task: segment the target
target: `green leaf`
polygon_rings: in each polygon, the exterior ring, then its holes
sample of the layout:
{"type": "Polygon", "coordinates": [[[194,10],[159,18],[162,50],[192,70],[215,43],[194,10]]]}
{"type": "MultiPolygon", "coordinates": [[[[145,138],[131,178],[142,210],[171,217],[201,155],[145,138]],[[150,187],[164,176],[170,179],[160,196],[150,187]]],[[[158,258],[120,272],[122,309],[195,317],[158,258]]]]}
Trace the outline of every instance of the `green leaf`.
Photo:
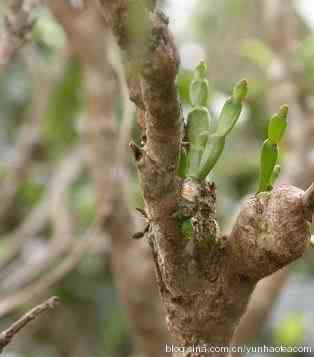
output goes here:
{"type": "Polygon", "coordinates": [[[191,104],[190,101],[190,88],[193,77],[193,72],[188,70],[183,69],[181,68],[176,79],[176,83],[179,96],[182,103],[183,104],[191,104]]]}
{"type": "Polygon", "coordinates": [[[268,128],[268,136],[270,140],[273,144],[279,144],[284,134],[287,127],[287,123],[288,107],[289,106],[285,105],[280,108],[280,109],[279,113],[274,115],[270,120],[268,128]]]}
{"type": "Polygon", "coordinates": [[[208,70],[206,62],[203,59],[196,67],[194,71],[194,78],[197,79],[204,79],[206,78],[208,74],[208,70]]]}
{"type": "Polygon", "coordinates": [[[242,79],[234,88],[232,97],[227,100],[224,105],[219,118],[217,132],[213,135],[222,137],[227,135],[232,129],[235,125],[240,116],[242,108],[242,103],[245,98],[247,94],[247,81],[242,79]]]}
{"type": "Polygon", "coordinates": [[[277,164],[277,166],[276,164],[272,173],[270,181],[270,185],[273,187],[275,182],[279,176],[281,171],[281,168],[279,164],[277,164]]]}
{"type": "Polygon", "coordinates": [[[272,143],[268,138],[263,144],[261,153],[260,166],[260,171],[259,186],[258,193],[261,192],[268,191],[271,184],[271,180],[272,174],[278,158],[278,149],[277,145],[272,143]]]}
{"type": "Polygon", "coordinates": [[[185,148],[182,148],[180,156],[179,166],[178,171],[178,175],[183,178],[186,176],[187,170],[187,152],[185,148]]]}
{"type": "Polygon", "coordinates": [[[209,85],[207,80],[195,80],[191,82],[190,91],[190,101],[192,106],[200,106],[207,107],[209,98],[209,85]]]}
{"type": "Polygon", "coordinates": [[[187,155],[187,167],[186,171],[188,177],[196,177],[196,173],[199,167],[200,162],[202,154],[205,148],[207,142],[208,132],[210,128],[210,116],[208,110],[204,107],[197,107],[190,112],[188,116],[187,123],[186,133],[189,144],[189,149],[187,155]]]}
{"type": "Polygon", "coordinates": [[[199,169],[196,176],[198,179],[203,180],[205,179],[216,164],[222,153],[225,145],[225,136],[221,137],[213,135],[209,138],[210,140],[207,144],[206,149],[203,154],[199,169]]]}
{"type": "Polygon", "coordinates": [[[188,115],[186,132],[189,144],[201,149],[205,147],[207,140],[207,136],[203,134],[208,132],[210,128],[211,120],[209,112],[206,107],[195,107],[188,115]]]}

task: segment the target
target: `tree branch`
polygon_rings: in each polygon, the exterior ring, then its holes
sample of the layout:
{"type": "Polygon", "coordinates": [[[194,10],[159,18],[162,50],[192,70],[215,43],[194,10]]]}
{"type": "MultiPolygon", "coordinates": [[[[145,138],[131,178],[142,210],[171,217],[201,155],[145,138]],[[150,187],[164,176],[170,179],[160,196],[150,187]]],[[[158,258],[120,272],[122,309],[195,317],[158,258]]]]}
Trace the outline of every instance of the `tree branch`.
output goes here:
{"type": "Polygon", "coordinates": [[[175,80],[179,63],[179,59],[173,38],[168,29],[168,20],[158,12],[150,12],[151,8],[150,2],[141,1],[133,2],[138,11],[133,11],[133,7],[128,5],[129,1],[121,0],[114,3],[107,1],[100,1],[102,6],[104,15],[111,25],[121,47],[126,50],[128,57],[128,81],[131,98],[139,108],[145,109],[146,136],[147,140],[144,150],[145,156],[143,165],[138,163],[145,198],[149,196],[157,199],[172,191],[174,196],[177,191],[177,184],[175,178],[180,150],[181,140],[181,113],[176,91],[175,80]],[[140,31],[131,31],[130,27],[136,23],[140,14],[142,16],[144,34],[140,31]],[[163,179],[165,173],[168,179],[163,179]]]}
{"type": "Polygon", "coordinates": [[[31,322],[36,319],[42,314],[47,311],[55,308],[59,302],[59,298],[55,296],[48,299],[48,300],[43,303],[37,306],[27,313],[22,317],[11,325],[8,329],[0,333],[0,355],[4,348],[11,342],[15,335],[28,325],[31,322]]]}
{"type": "Polygon", "coordinates": [[[50,1],[50,7],[57,18],[63,26],[69,38],[71,46],[78,56],[82,66],[86,85],[87,105],[81,132],[86,152],[86,159],[95,188],[97,215],[97,220],[101,234],[109,233],[112,245],[112,265],[116,283],[122,300],[130,317],[136,341],[136,347],[144,356],[159,357],[164,355],[163,347],[167,340],[167,334],[162,317],[162,311],[153,277],[153,267],[149,250],[144,241],[140,243],[130,239],[136,230],[136,225],[124,194],[126,183],[126,143],[130,135],[132,111],[130,105],[121,68],[120,67],[118,77],[111,62],[110,54],[115,51],[112,45],[111,32],[106,23],[93,6],[93,2],[86,4],[84,11],[76,11],[63,1],[50,1]],[[118,86],[117,79],[120,79],[120,85],[123,90],[124,112],[123,122],[119,131],[117,125],[115,98],[118,93],[118,86]],[[126,262],[138,261],[131,270],[126,262]],[[142,291],[140,297],[137,291],[142,291]],[[85,49],[88,43],[88,51],[85,49]]]}
{"type": "Polygon", "coordinates": [[[24,0],[11,0],[9,6],[7,14],[5,18],[5,29],[0,38],[0,73],[6,64],[7,65],[13,56],[16,52],[25,42],[32,29],[33,23],[31,19],[31,9],[24,9],[24,0]]]}
{"type": "Polygon", "coordinates": [[[93,225],[84,235],[82,238],[76,241],[72,237],[73,247],[70,252],[57,266],[41,277],[17,293],[10,295],[1,298],[0,305],[0,317],[8,314],[18,307],[29,302],[45,293],[52,286],[62,279],[67,274],[73,270],[81,261],[82,257],[86,255],[93,245],[99,241],[99,235],[96,231],[93,225]]]}
{"type": "MultiPolygon", "coordinates": [[[[154,2],[137,0],[132,3],[124,0],[116,1],[100,0],[106,17],[111,25],[121,47],[126,50],[129,63],[129,86],[130,96],[141,112],[145,112],[144,124],[146,141],[143,147],[131,146],[134,153],[145,201],[145,210],[150,224],[146,236],[152,247],[157,279],[163,302],[167,312],[167,321],[169,329],[180,345],[187,346],[195,345],[218,346],[230,344],[234,331],[245,309],[255,285],[260,278],[277,270],[303,254],[310,238],[308,223],[304,214],[303,191],[291,186],[279,188],[270,193],[254,196],[243,207],[230,237],[219,237],[215,215],[215,185],[204,182],[198,183],[185,180],[182,186],[176,175],[181,138],[181,125],[180,108],[175,91],[174,83],[178,62],[174,43],[167,27],[168,20],[154,9],[154,2]],[[180,221],[175,214],[182,205],[192,205],[197,214],[193,217],[197,232],[191,241],[185,240],[181,232],[180,221]],[[137,19],[141,17],[145,31],[138,31],[134,17],[133,6],[140,10],[140,15],[135,11],[137,19]],[[192,198],[187,194],[193,192],[192,198]]],[[[187,353],[183,356],[206,356],[203,352],[187,353]]]]}
{"type": "Polygon", "coordinates": [[[310,230],[306,216],[304,214],[303,191],[292,186],[279,186],[270,193],[261,193],[249,199],[240,212],[229,239],[232,258],[236,263],[235,269],[249,277],[258,280],[274,272],[295,260],[303,254],[309,243],[310,235],[310,230]]]}

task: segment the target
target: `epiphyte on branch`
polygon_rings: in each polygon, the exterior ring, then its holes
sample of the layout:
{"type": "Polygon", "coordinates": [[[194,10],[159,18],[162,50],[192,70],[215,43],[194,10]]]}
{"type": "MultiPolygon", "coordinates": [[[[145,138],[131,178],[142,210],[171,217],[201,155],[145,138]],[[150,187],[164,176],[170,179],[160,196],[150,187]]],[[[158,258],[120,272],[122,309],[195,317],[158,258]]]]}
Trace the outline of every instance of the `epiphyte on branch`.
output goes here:
{"type": "Polygon", "coordinates": [[[241,113],[243,102],[247,95],[247,80],[240,80],[233,88],[232,96],[226,101],[219,117],[217,130],[213,133],[211,127],[212,120],[207,107],[209,99],[209,84],[207,78],[207,67],[205,62],[201,61],[194,71],[192,80],[189,92],[192,109],[188,115],[186,129],[186,136],[188,143],[188,147],[183,147],[181,154],[179,169],[179,175],[184,178],[189,177],[199,181],[204,180],[208,175],[215,165],[223,152],[226,137],[235,125],[241,113]]]}
{"type": "Polygon", "coordinates": [[[278,159],[278,153],[279,151],[278,146],[283,136],[287,126],[287,121],[288,109],[287,105],[283,105],[280,109],[278,113],[272,116],[269,122],[268,129],[268,138],[264,142],[262,146],[260,161],[260,169],[259,184],[258,193],[271,190],[276,179],[279,175],[277,163],[278,159]]]}

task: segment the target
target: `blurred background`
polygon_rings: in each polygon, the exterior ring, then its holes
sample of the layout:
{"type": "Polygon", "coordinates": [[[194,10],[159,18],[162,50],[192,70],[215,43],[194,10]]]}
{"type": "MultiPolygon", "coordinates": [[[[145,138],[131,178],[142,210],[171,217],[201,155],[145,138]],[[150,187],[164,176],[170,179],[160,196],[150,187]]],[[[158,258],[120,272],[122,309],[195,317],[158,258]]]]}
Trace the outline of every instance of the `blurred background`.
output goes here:
{"type": "MultiPolygon", "coordinates": [[[[164,356],[162,345],[170,341],[164,326],[164,317],[155,285],[151,256],[145,242],[132,240],[130,236],[144,227],[143,219],[134,209],[144,207],[134,167],[127,149],[129,138],[139,143],[140,139],[135,110],[129,101],[123,70],[123,59],[97,9],[83,1],[48,1],[45,6],[38,1],[29,1],[27,10],[35,21],[28,40],[0,70],[0,331],[29,308],[50,295],[59,295],[63,305],[22,332],[3,353],[4,357],[164,356]]],[[[265,137],[268,118],[286,102],[290,108],[288,136],[281,146],[281,183],[293,184],[304,189],[314,180],[314,3],[310,0],[167,0],[160,3],[168,16],[181,56],[181,68],[176,82],[184,113],[190,110],[188,93],[193,68],[204,58],[208,64],[211,95],[210,108],[213,118],[217,117],[236,80],[248,78],[249,94],[241,119],[228,139],[225,151],[211,178],[217,184],[219,221],[226,233],[242,200],[257,187],[260,147],[265,137]]],[[[304,258],[259,285],[236,337],[236,343],[275,345],[311,345],[314,354],[314,251],[310,248],[304,258]]],[[[0,3],[1,32],[5,31],[9,0],[0,3]]]]}

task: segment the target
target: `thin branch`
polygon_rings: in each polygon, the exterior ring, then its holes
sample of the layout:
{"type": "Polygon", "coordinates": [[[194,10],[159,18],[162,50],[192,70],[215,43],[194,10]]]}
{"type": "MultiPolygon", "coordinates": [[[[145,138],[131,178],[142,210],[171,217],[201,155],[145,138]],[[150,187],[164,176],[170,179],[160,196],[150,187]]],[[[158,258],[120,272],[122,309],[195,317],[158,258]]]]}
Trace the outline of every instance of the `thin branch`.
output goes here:
{"type": "Polygon", "coordinates": [[[34,23],[31,18],[32,6],[24,7],[24,0],[11,0],[5,20],[5,28],[0,38],[0,72],[9,63],[11,59],[20,47],[22,47],[31,32],[34,23]]]}
{"type": "Polygon", "coordinates": [[[26,240],[30,239],[35,236],[37,232],[41,229],[48,220],[50,214],[54,221],[58,221],[59,233],[56,233],[56,237],[63,235],[61,231],[61,223],[63,232],[67,230],[66,226],[68,222],[65,216],[67,216],[63,211],[63,207],[60,200],[63,200],[64,192],[76,176],[82,166],[82,152],[75,147],[72,152],[58,165],[55,171],[56,173],[51,179],[48,186],[48,190],[39,205],[35,207],[14,232],[0,239],[8,245],[8,250],[5,256],[0,261],[0,276],[5,273],[9,264],[15,257],[18,254],[26,240]]]}
{"type": "Polygon", "coordinates": [[[0,206],[0,221],[4,221],[8,212],[8,207],[11,207],[20,186],[31,170],[33,163],[33,158],[40,141],[39,132],[40,134],[40,128],[35,117],[33,118],[36,120],[27,121],[24,126],[20,129],[19,136],[16,145],[13,150],[8,161],[8,172],[1,181],[1,185],[0,194],[2,198],[0,206]]]}
{"type": "Polygon", "coordinates": [[[41,131],[41,123],[46,112],[51,92],[55,87],[56,78],[59,78],[59,73],[55,71],[47,71],[35,50],[32,48],[29,49],[23,58],[32,82],[34,86],[34,93],[33,93],[30,107],[31,109],[27,114],[25,122],[19,131],[17,139],[14,146],[7,155],[7,172],[4,177],[0,180],[0,194],[1,198],[0,209],[0,222],[5,221],[6,215],[10,212],[10,208],[13,204],[19,188],[22,183],[30,173],[34,165],[34,159],[38,148],[42,144],[41,131]]]}
{"type": "Polygon", "coordinates": [[[85,235],[81,239],[74,243],[73,249],[69,255],[51,271],[21,291],[2,298],[0,302],[0,317],[1,317],[11,312],[21,305],[26,304],[33,300],[34,298],[39,297],[43,294],[70,272],[78,265],[83,257],[88,253],[89,249],[93,247],[93,245],[99,241],[99,235],[95,232],[94,227],[91,227],[85,235]]]}
{"type": "Polygon", "coordinates": [[[7,329],[0,334],[0,353],[2,353],[3,349],[11,342],[15,335],[21,331],[24,328],[31,322],[36,319],[45,312],[46,312],[55,308],[59,302],[59,298],[55,296],[48,299],[48,300],[32,309],[18,320],[15,322],[7,329]]]}

